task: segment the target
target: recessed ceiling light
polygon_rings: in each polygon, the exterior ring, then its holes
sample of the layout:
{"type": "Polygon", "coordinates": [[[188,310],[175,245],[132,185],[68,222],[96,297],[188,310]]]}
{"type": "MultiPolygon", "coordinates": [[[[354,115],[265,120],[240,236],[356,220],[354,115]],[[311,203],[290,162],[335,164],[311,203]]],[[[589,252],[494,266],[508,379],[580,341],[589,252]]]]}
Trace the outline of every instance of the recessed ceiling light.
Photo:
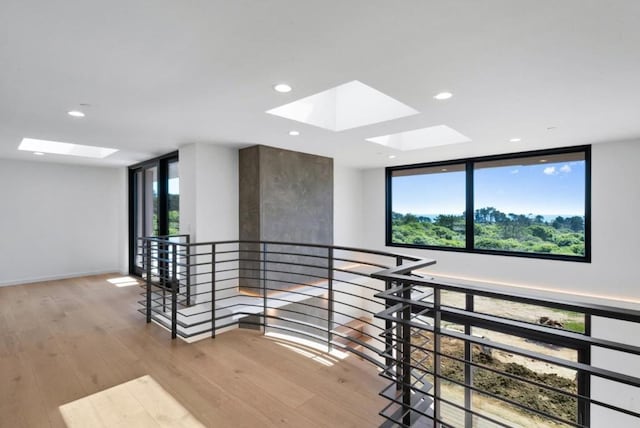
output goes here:
{"type": "Polygon", "coordinates": [[[293,131],[289,131],[289,135],[292,136],[296,136],[300,135],[300,132],[295,130],[291,130],[293,131]]]}
{"type": "Polygon", "coordinates": [[[291,91],[292,89],[293,88],[289,85],[284,83],[279,83],[281,84],[277,84],[273,87],[275,91],[282,93],[287,93],[291,91]]]}
{"type": "Polygon", "coordinates": [[[441,170],[442,172],[446,172],[447,170],[447,168],[442,168],[441,170]]]}
{"type": "Polygon", "coordinates": [[[430,147],[461,143],[470,142],[469,138],[455,130],[445,125],[439,125],[430,127],[406,131],[399,133],[369,138],[365,140],[403,151],[421,149],[430,147]]]}
{"type": "Polygon", "coordinates": [[[450,99],[453,95],[452,93],[448,92],[441,92],[437,94],[433,97],[433,98],[437,100],[445,100],[450,99]]]}
{"type": "Polygon", "coordinates": [[[359,81],[355,80],[278,107],[266,111],[266,113],[327,129],[336,132],[417,114],[418,111],[383,93],[359,81]]]}
{"type": "Polygon", "coordinates": [[[77,110],[71,110],[73,111],[69,111],[66,113],[70,116],[80,118],[85,117],[85,113],[82,112],[77,110]]]}
{"type": "Polygon", "coordinates": [[[545,163],[548,161],[545,159],[540,159],[539,163],[540,162],[541,163],[545,163]]]}
{"type": "Polygon", "coordinates": [[[389,155],[388,157],[389,159],[393,159],[396,158],[396,155],[389,155]]]}
{"type": "Polygon", "coordinates": [[[106,148],[102,147],[81,145],[69,143],[34,139],[24,137],[18,148],[19,150],[36,152],[92,158],[104,158],[118,151],[118,149],[106,148]]]}
{"type": "Polygon", "coordinates": [[[521,138],[512,138],[508,141],[513,142],[520,142],[521,140],[521,138]]]}
{"type": "Polygon", "coordinates": [[[33,152],[34,155],[41,156],[45,154],[42,152],[33,152]]]}

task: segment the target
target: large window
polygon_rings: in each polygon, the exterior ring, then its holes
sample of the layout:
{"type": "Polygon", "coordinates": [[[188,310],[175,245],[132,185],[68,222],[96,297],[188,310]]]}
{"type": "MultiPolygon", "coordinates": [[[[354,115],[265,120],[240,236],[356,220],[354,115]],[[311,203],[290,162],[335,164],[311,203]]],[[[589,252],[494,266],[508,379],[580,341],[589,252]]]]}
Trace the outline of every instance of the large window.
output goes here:
{"type": "Polygon", "coordinates": [[[590,147],[585,146],[571,148],[460,160],[455,161],[387,168],[387,245],[439,249],[581,261],[590,261],[590,219],[589,215],[590,197],[590,147]]]}
{"type": "Polygon", "coordinates": [[[129,167],[130,200],[130,240],[129,244],[130,252],[130,272],[134,274],[141,274],[141,253],[138,247],[138,238],[148,236],[179,235],[179,195],[178,152],[169,154],[129,167]]]}
{"type": "Polygon", "coordinates": [[[465,163],[452,165],[425,167],[397,170],[392,171],[391,191],[392,197],[392,242],[413,245],[464,248],[466,244],[465,232],[466,228],[466,220],[464,214],[466,207],[465,184],[466,178],[465,163]]]}

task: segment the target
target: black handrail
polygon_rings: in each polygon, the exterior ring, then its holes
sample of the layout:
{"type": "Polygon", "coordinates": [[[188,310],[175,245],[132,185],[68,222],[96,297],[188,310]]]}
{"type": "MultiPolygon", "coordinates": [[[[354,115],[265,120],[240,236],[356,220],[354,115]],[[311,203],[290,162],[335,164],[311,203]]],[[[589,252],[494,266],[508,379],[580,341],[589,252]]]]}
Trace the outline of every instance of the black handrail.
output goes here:
{"type": "Polygon", "coordinates": [[[592,337],[590,332],[591,316],[636,323],[640,327],[640,311],[632,309],[562,298],[549,300],[533,293],[515,292],[474,285],[463,285],[437,279],[417,277],[411,273],[425,267],[425,263],[417,261],[375,273],[373,277],[392,283],[393,287],[375,296],[385,300],[387,309],[376,316],[402,326],[384,333],[391,338],[392,346],[385,354],[395,356],[382,373],[394,383],[399,391],[392,401],[396,406],[395,412],[382,412],[389,422],[403,426],[413,426],[419,420],[429,420],[432,425],[450,426],[451,420],[442,414],[441,407],[458,408],[464,415],[460,426],[470,427],[474,418],[485,419],[502,426],[511,426],[493,419],[491,415],[472,409],[471,402],[472,394],[480,394],[542,418],[569,426],[589,427],[591,407],[601,407],[636,419],[636,423],[640,425],[640,413],[607,400],[592,398],[589,393],[590,381],[597,378],[640,389],[640,378],[620,371],[618,367],[606,368],[590,365],[591,348],[599,348],[623,353],[633,356],[640,356],[640,347],[607,339],[592,337]],[[473,370],[478,368],[506,378],[516,378],[519,383],[535,385],[540,391],[559,392],[554,386],[480,364],[472,358],[471,345],[499,351],[575,370],[578,385],[576,393],[561,390],[561,394],[577,403],[576,420],[570,420],[501,395],[487,391],[473,384],[473,370]],[[585,318],[585,332],[578,333],[515,319],[479,312],[474,309],[474,300],[476,296],[581,313],[585,318]],[[472,335],[472,328],[480,328],[544,343],[570,347],[578,352],[578,360],[574,361],[472,335]],[[444,381],[465,390],[465,406],[459,406],[443,398],[439,389],[444,381]],[[441,372],[443,358],[464,367],[464,381],[451,378],[441,372]],[[441,301],[443,291],[465,295],[465,309],[445,304],[441,301]],[[464,358],[444,352],[441,345],[443,340],[455,341],[465,344],[464,358]],[[436,389],[432,392],[424,393],[423,388],[417,388],[415,370],[427,376],[436,389]],[[415,300],[410,296],[418,289],[431,289],[434,297],[428,301],[415,300]],[[417,333],[430,335],[431,347],[416,344],[411,338],[417,333]],[[412,356],[417,350],[434,362],[427,367],[415,361],[412,356]],[[428,411],[415,402],[417,395],[433,402],[428,411]],[[446,324],[464,325],[464,333],[447,328],[446,324]]]}
{"type": "Polygon", "coordinates": [[[202,336],[213,337],[228,328],[241,327],[261,328],[264,333],[278,331],[323,344],[328,351],[339,350],[354,353],[382,370],[380,374],[393,384],[380,394],[391,403],[380,413],[391,426],[472,426],[474,419],[487,421],[499,426],[511,426],[502,419],[472,406],[473,396],[484,396],[500,401],[529,415],[569,426],[585,427],[590,425],[590,408],[597,406],[640,420],[640,413],[610,401],[590,397],[590,380],[597,378],[640,388],[640,379],[613,369],[591,365],[591,349],[597,347],[640,357],[640,346],[591,336],[591,317],[596,316],[640,324],[640,311],[591,302],[572,301],[562,297],[547,298],[536,294],[468,284],[417,275],[418,271],[435,264],[435,260],[353,247],[274,241],[235,240],[193,243],[188,235],[140,238],[146,283],[145,300],[141,301],[148,322],[154,321],[170,330],[172,337],[191,339],[202,336]],[[490,392],[473,383],[474,372],[478,370],[536,387],[544,394],[557,394],[576,403],[576,420],[534,407],[495,392],[490,392]],[[576,371],[577,390],[566,390],[520,374],[474,360],[474,347],[508,353],[576,371]],[[584,314],[585,332],[574,332],[477,310],[475,298],[486,298],[584,314]],[[472,335],[476,328],[577,350],[578,360],[571,360],[472,335]],[[464,404],[452,402],[441,394],[446,385],[455,385],[464,390],[464,404]],[[452,378],[442,369],[452,361],[464,368],[464,381],[452,378]],[[453,355],[441,345],[449,340],[463,343],[463,355],[453,355]],[[442,299],[455,294],[464,295],[464,307],[448,305],[442,299]],[[462,413],[461,419],[452,422],[445,409],[462,413]],[[463,326],[463,332],[449,328],[452,324],[463,326]]]}

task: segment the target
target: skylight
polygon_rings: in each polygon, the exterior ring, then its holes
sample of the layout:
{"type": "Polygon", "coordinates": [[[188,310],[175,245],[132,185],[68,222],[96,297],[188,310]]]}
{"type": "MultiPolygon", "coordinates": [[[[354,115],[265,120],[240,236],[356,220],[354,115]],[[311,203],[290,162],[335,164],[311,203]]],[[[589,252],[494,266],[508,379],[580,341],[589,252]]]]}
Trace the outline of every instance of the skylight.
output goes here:
{"type": "Polygon", "coordinates": [[[417,114],[418,111],[383,93],[359,81],[355,80],[327,90],[275,108],[267,111],[267,113],[334,131],[341,131],[417,114]]]}
{"type": "Polygon", "coordinates": [[[462,143],[472,141],[468,137],[445,125],[439,125],[430,127],[412,130],[399,133],[369,138],[365,140],[399,150],[405,151],[452,144],[462,143]]]}
{"type": "Polygon", "coordinates": [[[118,151],[118,149],[106,148],[102,147],[81,145],[69,143],[44,140],[24,138],[23,139],[18,148],[19,150],[44,153],[64,155],[92,158],[104,158],[118,151]]]}

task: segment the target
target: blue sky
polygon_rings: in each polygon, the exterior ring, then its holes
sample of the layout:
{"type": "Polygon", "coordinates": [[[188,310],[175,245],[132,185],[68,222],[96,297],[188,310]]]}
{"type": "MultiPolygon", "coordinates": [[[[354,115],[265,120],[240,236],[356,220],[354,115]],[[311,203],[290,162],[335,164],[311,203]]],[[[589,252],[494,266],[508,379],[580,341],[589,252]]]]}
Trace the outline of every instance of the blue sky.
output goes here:
{"type": "MultiPolygon", "coordinates": [[[[474,203],[476,209],[491,206],[505,213],[544,215],[584,215],[584,183],[585,161],[574,162],[549,163],[533,165],[478,169],[474,173],[475,188],[474,203]]],[[[429,214],[462,214],[465,208],[464,202],[464,172],[397,177],[393,177],[392,198],[393,210],[400,213],[429,214]]]]}
{"type": "Polygon", "coordinates": [[[177,177],[175,178],[169,178],[168,183],[168,193],[171,194],[179,194],[179,178],[177,177]]]}
{"type": "MultiPolygon", "coordinates": [[[[169,178],[168,181],[168,193],[171,194],[179,194],[179,177],[175,177],[177,178],[169,178]]],[[[157,193],[157,182],[153,181],[153,189],[154,193],[157,193]]]]}

